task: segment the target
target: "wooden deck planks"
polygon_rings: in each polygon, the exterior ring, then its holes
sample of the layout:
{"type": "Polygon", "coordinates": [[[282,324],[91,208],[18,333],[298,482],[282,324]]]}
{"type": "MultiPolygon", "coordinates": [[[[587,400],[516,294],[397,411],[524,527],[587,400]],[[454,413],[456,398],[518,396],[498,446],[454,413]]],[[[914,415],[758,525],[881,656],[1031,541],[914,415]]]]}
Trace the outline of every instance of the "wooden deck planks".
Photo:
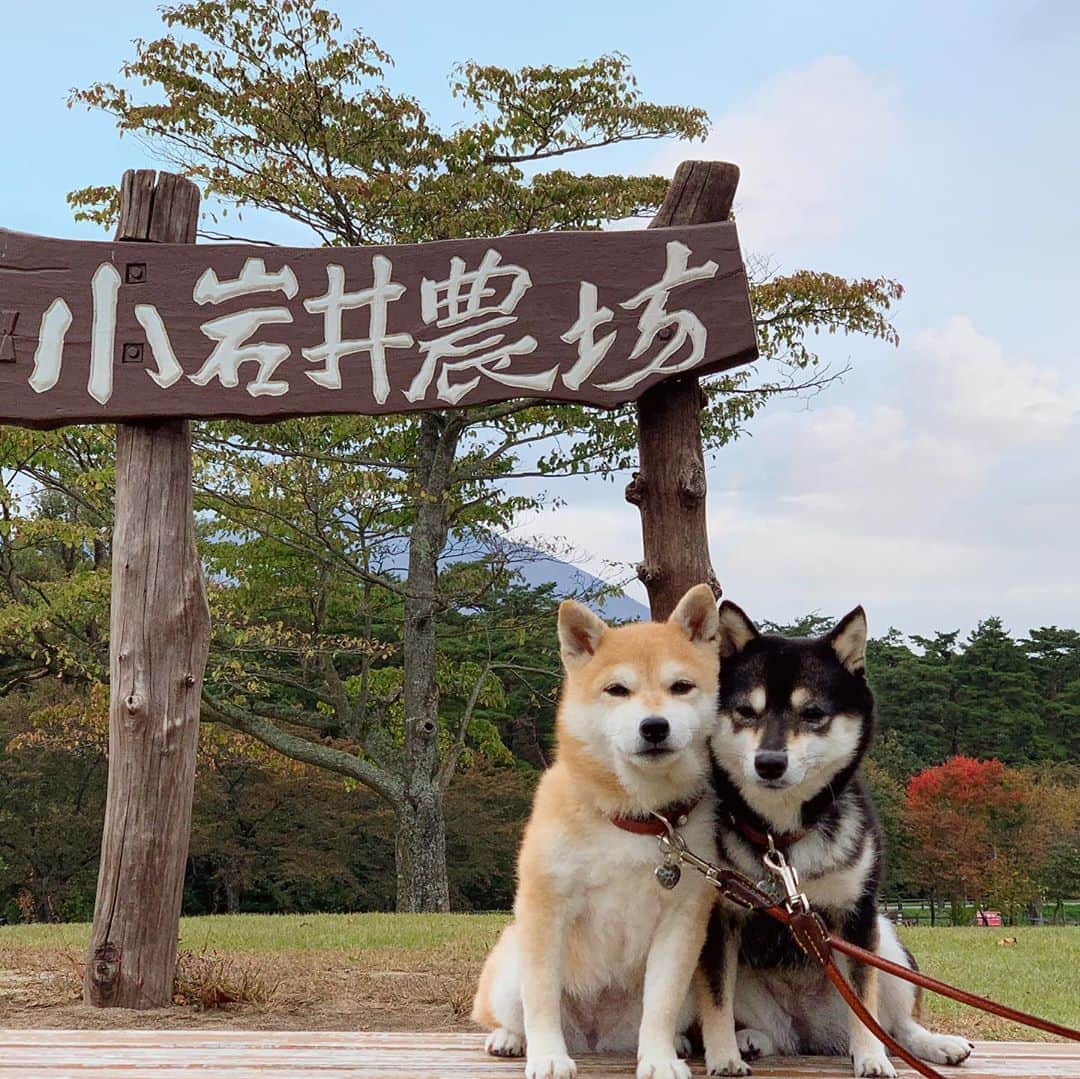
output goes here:
{"type": "MultiPolygon", "coordinates": [[[[411,1033],[140,1030],[0,1030],[0,1079],[219,1079],[486,1079],[521,1079],[522,1061],[493,1059],[483,1055],[481,1035],[448,1033],[411,1033]]],[[[981,1042],[972,1060],[960,1068],[947,1070],[960,1079],[1078,1079],[1080,1075],[1080,1045],[1049,1043],[981,1042]]],[[[850,1072],[846,1061],[822,1058],[773,1058],[754,1065],[756,1079],[848,1079],[850,1072]]],[[[582,1079],[612,1079],[634,1075],[634,1065],[629,1057],[581,1056],[578,1061],[582,1079]]],[[[705,1075],[701,1063],[695,1061],[694,1076],[705,1075]]],[[[915,1075],[901,1068],[901,1076],[915,1075]]]]}

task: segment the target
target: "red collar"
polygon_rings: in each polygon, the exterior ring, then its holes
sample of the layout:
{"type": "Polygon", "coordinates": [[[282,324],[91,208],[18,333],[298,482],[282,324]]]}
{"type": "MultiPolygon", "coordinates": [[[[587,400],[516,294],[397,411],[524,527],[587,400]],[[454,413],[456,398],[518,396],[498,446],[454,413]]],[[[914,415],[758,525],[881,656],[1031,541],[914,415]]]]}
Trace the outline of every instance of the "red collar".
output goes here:
{"type": "Polygon", "coordinates": [[[654,815],[644,817],[616,814],[609,818],[611,823],[622,830],[636,834],[659,836],[666,834],[668,829],[664,822],[665,820],[674,828],[681,825],[701,800],[701,795],[692,799],[666,806],[656,811],[663,820],[654,815]]]}
{"type": "MultiPolygon", "coordinates": [[[[749,843],[763,851],[768,851],[770,844],[770,838],[768,834],[760,831],[742,819],[736,818],[734,814],[729,814],[729,818],[732,824],[749,843]]],[[[777,850],[785,851],[808,834],[808,830],[776,834],[772,835],[772,842],[777,850]]]]}

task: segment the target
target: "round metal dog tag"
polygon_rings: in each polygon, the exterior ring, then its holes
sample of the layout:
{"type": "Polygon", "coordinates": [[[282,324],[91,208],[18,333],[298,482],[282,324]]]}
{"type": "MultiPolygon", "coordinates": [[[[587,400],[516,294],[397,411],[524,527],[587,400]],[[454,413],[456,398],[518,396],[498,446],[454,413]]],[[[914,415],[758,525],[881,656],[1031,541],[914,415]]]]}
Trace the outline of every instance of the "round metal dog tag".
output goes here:
{"type": "Polygon", "coordinates": [[[681,868],[676,864],[661,864],[655,868],[654,873],[657,880],[664,889],[671,890],[676,886],[681,878],[681,868]]]}

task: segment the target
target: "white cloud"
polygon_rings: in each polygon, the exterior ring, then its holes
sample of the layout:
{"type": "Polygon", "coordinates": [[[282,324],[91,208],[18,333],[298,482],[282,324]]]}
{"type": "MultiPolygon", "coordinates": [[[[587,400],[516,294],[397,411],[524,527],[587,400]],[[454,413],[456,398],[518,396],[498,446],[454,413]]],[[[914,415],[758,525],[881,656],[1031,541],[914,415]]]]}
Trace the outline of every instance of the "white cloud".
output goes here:
{"type": "Polygon", "coordinates": [[[1063,386],[1057,372],[1041,368],[1029,360],[1007,357],[999,344],[978,332],[968,317],[955,316],[940,330],[927,330],[916,338],[916,347],[924,358],[917,369],[926,376],[922,387],[929,401],[947,414],[942,417],[973,439],[990,438],[995,445],[1059,441],[1080,414],[1080,386],[1063,386]]]}
{"type": "MultiPolygon", "coordinates": [[[[1080,528],[1080,512],[1071,493],[1070,475],[1080,446],[1080,382],[1068,382],[1028,359],[1012,355],[960,316],[917,336],[912,347],[897,354],[877,400],[796,413],[778,410],[758,427],[754,445],[759,454],[766,443],[772,490],[754,490],[752,470],[737,490],[713,500],[710,525],[715,564],[733,592],[746,589],[764,612],[793,617],[813,607],[837,614],[857,602],[866,602],[880,630],[891,623],[916,631],[970,625],[991,612],[1004,613],[1021,630],[1050,621],[1073,625],[1080,586],[1071,536],[1080,528]]],[[[852,398],[847,385],[834,396],[852,398]]]]}
{"type": "MultiPolygon", "coordinates": [[[[972,624],[989,613],[1001,613],[1019,630],[1051,622],[1075,625],[1080,592],[1073,537],[1080,531],[1080,509],[1073,494],[1080,475],[1080,384],[1008,351],[959,315],[919,335],[877,371],[873,400],[865,400],[868,385],[856,377],[831,392],[829,406],[804,409],[792,402],[775,405],[754,423],[754,436],[722,450],[710,467],[709,525],[714,564],[729,595],[759,617],[793,618],[814,608],[837,615],[860,601],[868,606],[877,632],[892,623],[915,633],[972,624]]],[[[590,484],[560,489],[566,505],[529,523],[531,528],[569,536],[579,548],[631,568],[641,551],[636,511],[621,502],[621,486],[590,484]]]]}
{"type": "MultiPolygon", "coordinates": [[[[1007,355],[1000,344],[977,330],[968,317],[954,316],[940,329],[924,331],[891,361],[892,378],[884,387],[887,403],[836,404],[800,414],[796,421],[798,448],[785,475],[786,494],[810,512],[817,506],[831,511],[855,501],[864,514],[869,510],[891,536],[913,525],[921,534],[935,514],[953,509],[959,500],[979,497],[1001,467],[1029,450],[1045,456],[1047,446],[1061,443],[1076,435],[1080,409],[1080,384],[1065,384],[1056,372],[1041,368],[1029,359],[1007,355]]],[[[768,429],[769,437],[784,437],[774,415],[768,429]]],[[[792,417],[783,416],[784,427],[791,429],[792,417]]]]}
{"type": "Polygon", "coordinates": [[[865,71],[847,56],[829,56],[777,75],[741,105],[717,116],[705,144],[681,144],[666,151],[658,167],[669,173],[683,158],[720,159],[737,162],[743,172],[735,208],[745,249],[765,254],[809,242],[830,240],[856,225],[876,171],[887,163],[902,130],[893,90],[886,81],[865,71]]]}

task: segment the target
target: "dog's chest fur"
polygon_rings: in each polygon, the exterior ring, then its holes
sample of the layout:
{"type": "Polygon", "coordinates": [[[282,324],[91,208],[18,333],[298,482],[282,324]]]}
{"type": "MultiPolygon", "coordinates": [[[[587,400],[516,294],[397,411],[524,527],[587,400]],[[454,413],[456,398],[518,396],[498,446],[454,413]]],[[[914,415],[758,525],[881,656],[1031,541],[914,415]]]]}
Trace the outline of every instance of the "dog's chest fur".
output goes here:
{"type": "MultiPolygon", "coordinates": [[[[565,989],[574,996],[587,997],[607,987],[641,983],[651,942],[662,919],[690,916],[697,898],[708,886],[700,875],[687,869],[675,889],[665,891],[656,880],[653,872],[661,860],[656,837],[628,833],[603,820],[563,847],[557,865],[551,866],[565,901],[568,929],[564,973],[565,989]]],[[[682,833],[690,848],[715,855],[715,835],[711,805],[702,803],[692,813],[682,833]]]]}
{"type": "MultiPolygon", "coordinates": [[[[872,809],[860,784],[855,782],[845,790],[830,813],[784,853],[798,873],[802,890],[830,927],[842,931],[853,919],[863,917],[868,902],[873,905],[881,870],[880,839],[872,809]]],[[[741,960],[758,969],[803,967],[807,959],[794,943],[787,929],[764,915],[755,913],[742,919],[741,960]]],[[[762,852],[731,828],[724,828],[722,816],[719,837],[723,856],[737,869],[757,881],[767,875],[762,863],[762,852]]]]}

